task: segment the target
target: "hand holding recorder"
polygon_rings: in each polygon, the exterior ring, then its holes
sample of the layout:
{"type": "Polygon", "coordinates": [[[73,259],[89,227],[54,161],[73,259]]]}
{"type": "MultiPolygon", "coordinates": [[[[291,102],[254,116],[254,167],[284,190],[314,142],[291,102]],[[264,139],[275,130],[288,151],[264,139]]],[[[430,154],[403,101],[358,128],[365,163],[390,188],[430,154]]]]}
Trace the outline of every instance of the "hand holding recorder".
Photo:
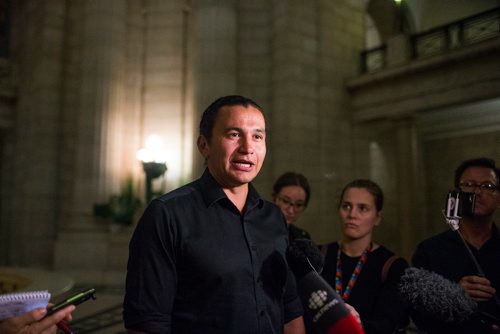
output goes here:
{"type": "Polygon", "coordinates": [[[5,334],[33,334],[48,333],[55,334],[57,329],[57,324],[64,320],[65,321],[71,321],[71,312],[75,309],[75,305],[68,305],[68,306],[49,316],[47,316],[47,308],[39,308],[23,314],[0,321],[0,333],[5,334]]]}

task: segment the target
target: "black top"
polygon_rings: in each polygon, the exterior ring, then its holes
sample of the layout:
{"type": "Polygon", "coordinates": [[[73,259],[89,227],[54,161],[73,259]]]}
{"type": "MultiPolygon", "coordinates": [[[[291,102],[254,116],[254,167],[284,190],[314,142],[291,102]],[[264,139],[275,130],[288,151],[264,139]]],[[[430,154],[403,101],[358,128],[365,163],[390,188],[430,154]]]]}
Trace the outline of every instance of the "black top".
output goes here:
{"type": "Polygon", "coordinates": [[[201,178],[153,201],[144,212],[131,240],[124,305],[124,320],[126,328],[152,333],[283,333],[284,323],[302,315],[303,310],[296,292],[295,282],[285,260],[285,253],[288,242],[286,224],[279,209],[273,204],[262,199],[251,185],[243,214],[233,205],[206,169],[201,178]]]}
{"type": "MultiPolygon", "coordinates": [[[[437,235],[422,241],[417,247],[412,259],[413,266],[426,269],[434,272],[454,282],[459,282],[462,277],[472,275],[479,275],[474,263],[462,240],[456,231],[448,230],[437,235]]],[[[496,296],[500,299],[500,234],[498,229],[493,223],[492,237],[478,250],[472,245],[468,245],[491,284],[496,290],[496,296]]],[[[476,322],[472,321],[465,323],[460,323],[453,326],[433,322],[427,319],[416,316],[415,322],[419,328],[425,329],[431,333],[481,333],[481,326],[476,322]]],[[[478,305],[480,310],[491,314],[500,317],[500,307],[493,298],[486,302],[479,302],[478,305]]],[[[485,333],[490,332],[486,329],[485,333]]]]}
{"type": "Polygon", "coordinates": [[[311,237],[309,233],[303,229],[291,224],[288,225],[289,233],[289,238],[290,242],[296,239],[311,239],[311,237]]]}
{"type": "MultiPolygon", "coordinates": [[[[383,246],[380,246],[368,254],[367,260],[361,271],[347,301],[351,305],[357,310],[360,315],[363,326],[367,334],[376,333],[383,333],[392,334],[397,328],[405,328],[409,322],[408,313],[398,293],[398,286],[400,278],[409,264],[402,258],[397,258],[388,269],[385,281],[382,281],[382,270],[387,260],[395,254],[383,246]]],[[[322,275],[329,284],[335,288],[335,282],[338,242],[328,244],[328,249],[325,255],[325,264],[322,275]]],[[[344,290],[360,257],[350,257],[341,252],[342,276],[342,286],[344,290]]]]}

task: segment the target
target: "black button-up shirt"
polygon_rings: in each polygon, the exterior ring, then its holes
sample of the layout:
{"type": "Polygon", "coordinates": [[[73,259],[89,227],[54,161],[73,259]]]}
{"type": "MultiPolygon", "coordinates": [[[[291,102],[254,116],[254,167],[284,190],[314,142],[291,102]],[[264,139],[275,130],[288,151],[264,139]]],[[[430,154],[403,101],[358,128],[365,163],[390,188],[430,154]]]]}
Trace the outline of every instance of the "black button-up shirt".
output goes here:
{"type": "Polygon", "coordinates": [[[286,223],[279,209],[273,204],[262,199],[251,185],[243,214],[237,209],[206,170],[200,179],[154,200],[144,212],[131,240],[124,306],[124,319],[126,328],[153,333],[283,333],[283,324],[303,314],[302,308],[296,292],[295,282],[285,260],[287,237],[286,223]]]}
{"type": "MultiPolygon", "coordinates": [[[[462,277],[472,275],[478,275],[478,271],[471,257],[457,232],[448,230],[437,235],[425,240],[418,245],[412,259],[413,266],[426,269],[435,272],[448,279],[455,282],[459,282],[462,277]]],[[[496,296],[500,299],[500,234],[498,229],[493,223],[492,236],[479,250],[471,245],[468,246],[484,272],[486,278],[490,280],[491,284],[496,290],[496,296]]],[[[441,334],[448,333],[483,333],[480,327],[472,320],[466,323],[453,324],[449,325],[432,321],[432,319],[426,319],[417,314],[415,321],[422,329],[426,329],[430,333],[437,333],[441,334]]],[[[500,317],[500,304],[499,306],[493,298],[487,301],[478,303],[479,310],[500,317]]],[[[489,329],[485,329],[484,333],[489,333],[489,329]]]]}

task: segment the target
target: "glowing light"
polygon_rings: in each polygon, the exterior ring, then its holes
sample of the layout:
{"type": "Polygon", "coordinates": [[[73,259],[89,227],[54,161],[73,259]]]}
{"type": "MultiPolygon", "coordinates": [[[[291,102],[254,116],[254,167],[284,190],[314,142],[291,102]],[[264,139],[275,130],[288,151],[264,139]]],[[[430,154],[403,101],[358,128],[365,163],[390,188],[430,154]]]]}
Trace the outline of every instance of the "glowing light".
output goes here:
{"type": "Polygon", "coordinates": [[[163,138],[157,135],[150,135],[146,140],[146,147],[138,150],[136,154],[137,159],[143,162],[167,162],[166,151],[164,147],[164,143],[163,138]]]}

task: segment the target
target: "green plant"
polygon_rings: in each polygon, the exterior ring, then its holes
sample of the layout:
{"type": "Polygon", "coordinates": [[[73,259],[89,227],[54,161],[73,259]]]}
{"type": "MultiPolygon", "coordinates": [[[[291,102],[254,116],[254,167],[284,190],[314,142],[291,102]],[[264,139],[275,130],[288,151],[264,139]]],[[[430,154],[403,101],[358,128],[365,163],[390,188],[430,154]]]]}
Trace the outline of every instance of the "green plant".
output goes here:
{"type": "Polygon", "coordinates": [[[123,225],[132,225],[134,221],[134,217],[137,210],[140,209],[142,204],[139,198],[135,196],[133,181],[131,177],[127,178],[122,187],[120,194],[116,195],[112,195],[107,203],[94,204],[93,209],[94,216],[95,216],[107,219],[112,219],[113,222],[123,225]]]}

